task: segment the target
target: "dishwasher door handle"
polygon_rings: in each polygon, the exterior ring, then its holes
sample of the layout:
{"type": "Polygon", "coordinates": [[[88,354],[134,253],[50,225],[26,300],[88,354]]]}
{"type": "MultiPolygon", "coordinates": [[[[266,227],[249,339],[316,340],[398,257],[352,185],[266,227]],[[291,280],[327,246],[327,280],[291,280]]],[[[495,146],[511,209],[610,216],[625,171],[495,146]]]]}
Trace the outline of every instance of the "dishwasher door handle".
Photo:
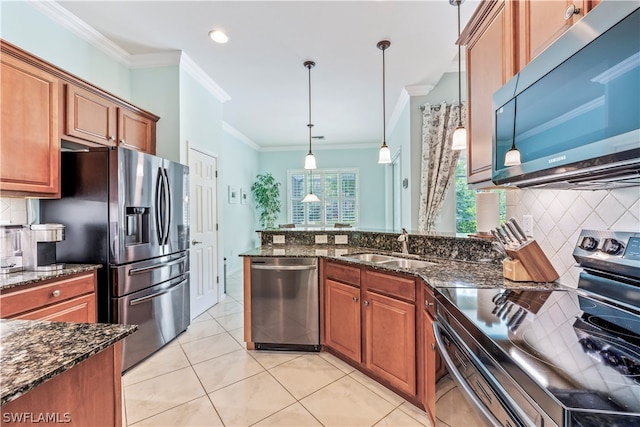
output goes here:
{"type": "Polygon", "coordinates": [[[315,270],[317,267],[314,265],[289,266],[264,265],[260,265],[252,264],[251,269],[259,270],[286,271],[296,271],[311,270],[315,270]]]}
{"type": "Polygon", "coordinates": [[[455,363],[447,351],[445,345],[442,340],[441,334],[442,328],[437,322],[433,322],[433,327],[436,343],[442,358],[449,372],[453,376],[455,381],[463,391],[469,398],[472,403],[478,410],[481,416],[492,425],[497,426],[502,425],[490,410],[475,393],[474,391],[464,378],[460,371],[456,368],[455,363]]]}

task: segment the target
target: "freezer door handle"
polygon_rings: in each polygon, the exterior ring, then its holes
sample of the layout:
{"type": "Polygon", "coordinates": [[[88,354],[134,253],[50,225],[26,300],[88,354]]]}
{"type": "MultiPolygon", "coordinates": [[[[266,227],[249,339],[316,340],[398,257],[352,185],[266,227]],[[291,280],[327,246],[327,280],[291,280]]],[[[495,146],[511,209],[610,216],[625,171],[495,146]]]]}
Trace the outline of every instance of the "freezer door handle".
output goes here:
{"type": "Polygon", "coordinates": [[[150,300],[156,298],[165,294],[182,285],[188,281],[185,279],[159,292],[146,296],[134,299],[129,302],[130,306],[141,304],[150,300]]]}
{"type": "Polygon", "coordinates": [[[173,265],[181,263],[185,261],[187,257],[184,256],[168,262],[151,266],[136,268],[129,270],[128,274],[131,276],[133,275],[145,273],[151,271],[173,265]]]}
{"type": "Polygon", "coordinates": [[[164,207],[164,221],[165,225],[164,232],[164,245],[168,244],[169,237],[170,233],[171,219],[171,214],[172,198],[169,178],[166,168],[162,168],[164,183],[163,187],[165,196],[164,199],[165,204],[164,207]]]}
{"type": "Polygon", "coordinates": [[[164,213],[162,210],[161,201],[164,181],[162,172],[162,168],[158,168],[156,180],[154,213],[156,229],[157,236],[159,245],[163,245],[164,235],[163,237],[164,227],[164,218],[163,220],[164,213]]]}

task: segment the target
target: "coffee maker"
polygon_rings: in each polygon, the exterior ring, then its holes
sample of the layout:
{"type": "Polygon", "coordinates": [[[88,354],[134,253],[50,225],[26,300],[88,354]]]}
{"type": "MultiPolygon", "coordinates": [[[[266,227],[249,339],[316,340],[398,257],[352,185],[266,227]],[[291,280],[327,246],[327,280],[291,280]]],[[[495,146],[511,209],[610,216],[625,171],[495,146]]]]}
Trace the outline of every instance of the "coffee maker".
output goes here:
{"type": "Polygon", "coordinates": [[[24,269],[32,271],[54,271],[63,269],[65,264],[56,262],[56,243],[64,240],[65,234],[65,226],[61,224],[31,224],[24,234],[25,238],[23,261],[24,261],[24,269]]]}

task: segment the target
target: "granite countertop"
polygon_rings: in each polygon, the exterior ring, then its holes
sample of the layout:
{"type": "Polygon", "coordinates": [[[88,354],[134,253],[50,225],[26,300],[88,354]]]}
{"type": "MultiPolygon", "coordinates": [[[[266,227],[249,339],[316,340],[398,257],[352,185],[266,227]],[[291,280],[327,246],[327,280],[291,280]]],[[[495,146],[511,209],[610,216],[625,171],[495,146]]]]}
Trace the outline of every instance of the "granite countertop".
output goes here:
{"type": "MultiPolygon", "coordinates": [[[[264,246],[245,252],[240,256],[257,257],[273,257],[277,256],[300,257],[323,257],[357,265],[365,265],[374,269],[414,275],[421,278],[433,288],[465,287],[480,288],[539,289],[556,289],[562,285],[558,283],[514,282],[503,277],[502,264],[454,260],[434,257],[421,257],[420,259],[434,263],[422,268],[404,268],[365,261],[347,257],[351,254],[368,253],[391,254],[388,252],[375,249],[349,246],[339,247],[335,246],[307,245],[283,245],[281,246],[264,246]]],[[[402,257],[402,254],[391,253],[395,256],[402,257]]]]}
{"type": "Polygon", "coordinates": [[[60,278],[75,274],[94,270],[103,267],[99,264],[66,264],[65,268],[55,271],[46,272],[28,271],[24,271],[0,275],[0,291],[14,287],[21,286],[48,280],[60,278]]]}
{"type": "Polygon", "coordinates": [[[72,323],[0,319],[0,367],[1,389],[0,406],[16,399],[27,392],[103,350],[136,331],[138,327],[134,325],[124,325],[93,323],[72,323]]]}

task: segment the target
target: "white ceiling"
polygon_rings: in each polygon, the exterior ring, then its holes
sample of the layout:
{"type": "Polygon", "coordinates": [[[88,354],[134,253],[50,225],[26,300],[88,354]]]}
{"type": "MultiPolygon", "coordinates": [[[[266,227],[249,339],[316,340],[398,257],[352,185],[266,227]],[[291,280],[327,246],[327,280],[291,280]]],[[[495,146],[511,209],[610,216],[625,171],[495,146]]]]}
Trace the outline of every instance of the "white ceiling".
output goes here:
{"type": "MultiPolygon", "coordinates": [[[[457,70],[451,67],[457,56],[457,10],[447,0],[403,1],[62,1],[58,3],[132,55],[182,50],[232,98],[223,104],[223,121],[264,149],[308,144],[308,72],[302,62],[313,59],[317,65],[311,70],[313,135],[326,137],[323,141],[314,141],[314,147],[380,143],[382,139],[382,52],[375,46],[379,40],[388,39],[392,45],[385,51],[386,73],[386,116],[388,125],[404,88],[419,90],[421,86],[435,86],[444,72],[457,70]],[[225,44],[217,44],[208,39],[208,32],[213,28],[225,30],[231,40],[225,44]]],[[[479,1],[469,0],[461,5],[462,27],[467,23],[479,1]]]]}

